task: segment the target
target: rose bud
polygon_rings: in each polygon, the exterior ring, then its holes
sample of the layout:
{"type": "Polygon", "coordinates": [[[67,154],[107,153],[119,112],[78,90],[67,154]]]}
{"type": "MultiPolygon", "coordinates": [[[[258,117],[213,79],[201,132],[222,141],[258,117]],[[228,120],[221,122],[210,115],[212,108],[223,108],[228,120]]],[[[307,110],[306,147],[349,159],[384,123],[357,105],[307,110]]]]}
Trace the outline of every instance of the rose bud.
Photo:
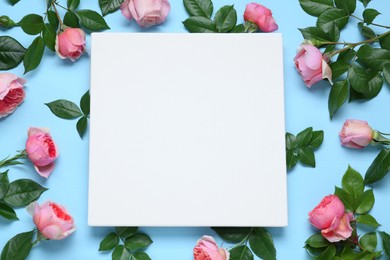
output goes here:
{"type": "Polygon", "coordinates": [[[278,26],[273,18],[271,10],[260,4],[255,3],[251,3],[246,5],[246,8],[244,14],[244,20],[252,23],[256,24],[261,31],[266,32],[270,32],[274,31],[278,29],[278,26]]]}
{"type": "Polygon", "coordinates": [[[349,222],[353,220],[353,213],[345,213],[345,208],[342,202],[337,196],[333,195],[328,195],[322,199],[322,200],[313,210],[309,212],[309,220],[313,226],[321,230],[321,234],[330,242],[337,242],[343,240],[345,240],[351,236],[352,232],[352,228],[349,222]]]}
{"type": "Polygon", "coordinates": [[[23,87],[26,82],[24,79],[20,78],[13,74],[9,73],[0,73],[0,118],[8,115],[15,111],[15,109],[23,102],[25,95],[25,91],[24,93],[23,87]]]}
{"type": "Polygon", "coordinates": [[[10,28],[16,26],[16,23],[11,19],[7,16],[3,15],[4,16],[0,16],[0,26],[7,28],[10,28]]]}
{"type": "Polygon", "coordinates": [[[194,260],[228,260],[230,256],[230,254],[226,249],[222,248],[218,248],[218,247],[213,237],[209,236],[204,236],[199,240],[198,240],[196,245],[193,250],[194,258],[194,260]]]}
{"type": "Polygon", "coordinates": [[[84,31],[78,28],[65,28],[65,30],[60,32],[56,37],[55,49],[58,56],[62,59],[68,58],[72,61],[74,61],[82,55],[85,50],[86,38],[84,31]]]}
{"type": "Polygon", "coordinates": [[[55,240],[60,240],[65,238],[75,231],[75,226],[73,218],[67,211],[64,207],[58,204],[48,201],[40,206],[37,202],[33,202],[27,207],[27,211],[33,216],[33,221],[36,226],[38,230],[46,239],[55,240]]]}
{"type": "Polygon", "coordinates": [[[339,134],[341,141],[342,145],[347,147],[359,149],[363,148],[370,144],[373,139],[374,132],[371,128],[366,121],[358,120],[346,120],[339,134]]]}
{"type": "Polygon", "coordinates": [[[52,138],[48,130],[40,128],[31,127],[28,131],[28,137],[25,150],[29,159],[34,165],[36,171],[43,177],[48,178],[54,169],[55,164],[54,162],[59,154],[57,147],[52,138]]]}
{"type": "Polygon", "coordinates": [[[312,45],[311,43],[306,42],[301,44],[299,49],[294,59],[294,61],[296,68],[300,74],[306,85],[309,88],[314,84],[326,78],[331,82],[332,78],[332,73],[331,69],[328,64],[326,58],[322,54],[319,49],[312,45]]]}
{"type": "Polygon", "coordinates": [[[163,23],[167,16],[170,11],[170,3],[166,0],[126,0],[121,4],[120,9],[123,15],[129,20],[134,19],[138,24],[140,26],[145,28],[163,23]]]}

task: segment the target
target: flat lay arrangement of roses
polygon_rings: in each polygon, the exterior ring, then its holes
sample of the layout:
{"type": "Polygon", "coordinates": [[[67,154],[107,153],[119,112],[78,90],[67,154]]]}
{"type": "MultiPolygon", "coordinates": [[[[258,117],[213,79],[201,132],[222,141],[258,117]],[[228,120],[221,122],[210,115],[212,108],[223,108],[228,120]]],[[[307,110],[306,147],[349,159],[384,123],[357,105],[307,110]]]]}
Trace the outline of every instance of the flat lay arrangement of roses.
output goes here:
{"type": "MultiPolygon", "coordinates": [[[[390,24],[380,24],[375,21],[380,12],[370,7],[371,0],[296,0],[307,15],[313,16],[316,21],[314,26],[299,29],[303,38],[291,63],[301,78],[302,87],[306,86],[308,92],[327,86],[329,120],[336,118],[344,103],[368,101],[378,96],[390,83],[390,24]],[[356,31],[363,39],[351,42],[343,36],[343,29],[353,20],[358,21],[356,31]],[[359,4],[363,6],[362,14],[355,13],[359,4]]],[[[41,63],[45,50],[53,53],[52,59],[58,58],[71,63],[77,63],[80,58],[88,55],[87,45],[89,33],[111,29],[104,18],[109,14],[120,11],[123,22],[136,24],[143,30],[164,24],[171,12],[171,3],[167,0],[98,0],[100,10],[80,9],[80,0],[45,0],[46,8],[41,14],[27,13],[18,21],[0,12],[0,118],[19,116],[16,111],[24,109],[23,102],[29,98],[25,91],[26,86],[33,88],[23,75],[16,75],[9,71],[23,65],[24,74],[36,70],[41,63]],[[16,38],[6,35],[8,30],[20,30],[32,39],[28,46],[23,46],[16,38]]],[[[364,149],[376,149],[378,153],[363,175],[349,165],[341,177],[341,186],[329,187],[329,191],[307,215],[307,225],[314,233],[302,245],[310,257],[317,259],[376,259],[382,256],[390,258],[390,239],[389,230],[382,230],[379,222],[371,213],[375,203],[375,190],[385,188],[376,184],[386,177],[390,169],[390,127],[378,130],[366,120],[349,118],[339,128],[340,146],[364,153],[364,149]]],[[[55,140],[58,136],[45,126],[32,126],[25,130],[26,136],[11,136],[23,140],[26,146],[0,160],[0,218],[7,224],[15,223],[21,214],[31,214],[31,228],[8,239],[7,243],[2,246],[0,260],[26,259],[35,246],[41,243],[57,243],[77,232],[77,226],[72,214],[61,202],[41,201],[40,196],[45,192],[50,194],[50,189],[31,179],[15,179],[12,173],[27,167],[32,167],[40,179],[55,178],[57,161],[61,156],[61,148],[55,140]]],[[[260,2],[247,3],[243,13],[238,15],[234,5],[227,5],[216,8],[211,0],[183,0],[183,5],[188,15],[183,21],[179,21],[189,33],[271,33],[279,29],[278,22],[271,10],[260,2]]],[[[205,234],[193,243],[193,251],[187,254],[195,260],[262,259],[277,259],[277,251],[271,234],[265,227],[211,227],[211,231],[225,243],[218,244],[213,236],[205,234]]],[[[152,238],[137,227],[115,227],[101,238],[100,245],[95,246],[101,254],[108,253],[106,258],[119,259],[151,259],[147,250],[153,243],[152,238]]],[[[286,133],[286,163],[288,172],[299,163],[308,167],[316,168],[315,152],[328,136],[324,131],[307,127],[297,134],[286,133]]],[[[82,139],[88,128],[90,98],[88,90],[77,103],[66,99],[59,99],[43,104],[54,116],[67,120],[77,119],[76,128],[78,134],[82,139]]],[[[12,6],[23,0],[6,0],[12,6]]],[[[6,122],[0,120],[0,126],[6,122]]]]}

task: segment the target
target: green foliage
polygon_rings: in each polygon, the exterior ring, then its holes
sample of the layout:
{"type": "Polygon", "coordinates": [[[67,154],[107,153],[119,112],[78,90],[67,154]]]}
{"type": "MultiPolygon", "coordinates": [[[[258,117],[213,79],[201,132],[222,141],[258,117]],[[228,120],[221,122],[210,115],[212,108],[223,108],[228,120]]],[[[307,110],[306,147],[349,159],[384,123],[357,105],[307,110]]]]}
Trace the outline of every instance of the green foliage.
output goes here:
{"type": "Polygon", "coordinates": [[[383,149],[377,156],[369,167],[366,173],[364,178],[364,182],[367,184],[372,184],[380,180],[385,177],[390,170],[390,150],[388,149],[383,149]]]}
{"type": "Polygon", "coordinates": [[[236,246],[229,250],[230,256],[230,260],[253,260],[254,258],[254,256],[252,252],[248,246],[244,245],[238,245],[240,246],[236,246]]]}
{"type": "Polygon", "coordinates": [[[26,50],[18,41],[11,37],[7,36],[0,36],[0,70],[9,70],[19,65],[22,61],[26,52],[26,50]]]}
{"type": "Polygon", "coordinates": [[[120,6],[123,2],[125,0],[99,0],[99,4],[101,11],[103,15],[104,16],[110,13],[112,13],[118,10],[120,6]]]}
{"type": "Polygon", "coordinates": [[[29,254],[32,247],[32,241],[35,231],[29,231],[31,232],[27,232],[18,234],[9,240],[4,247],[1,253],[0,259],[2,260],[19,259],[26,259],[29,254]]]}
{"type": "Polygon", "coordinates": [[[1,200],[8,205],[12,207],[24,207],[28,205],[32,202],[37,200],[43,192],[44,192],[48,189],[43,187],[39,184],[31,180],[27,179],[19,179],[14,181],[9,184],[7,192],[1,200]]]}
{"type": "Polygon", "coordinates": [[[24,74],[25,73],[26,73],[37,68],[40,63],[43,56],[44,51],[45,47],[45,43],[44,39],[40,36],[36,37],[38,38],[35,38],[31,45],[28,48],[25,54],[23,62],[25,70],[24,74]]]}
{"type": "Polygon", "coordinates": [[[201,17],[210,18],[213,12],[213,4],[211,0],[184,0],[183,2],[186,10],[190,16],[197,16],[201,17]]]}
{"type": "Polygon", "coordinates": [[[94,32],[95,31],[99,31],[103,30],[110,29],[110,28],[107,24],[102,16],[96,12],[95,11],[86,9],[87,10],[78,10],[74,12],[78,19],[81,25],[87,29],[94,32]]]}

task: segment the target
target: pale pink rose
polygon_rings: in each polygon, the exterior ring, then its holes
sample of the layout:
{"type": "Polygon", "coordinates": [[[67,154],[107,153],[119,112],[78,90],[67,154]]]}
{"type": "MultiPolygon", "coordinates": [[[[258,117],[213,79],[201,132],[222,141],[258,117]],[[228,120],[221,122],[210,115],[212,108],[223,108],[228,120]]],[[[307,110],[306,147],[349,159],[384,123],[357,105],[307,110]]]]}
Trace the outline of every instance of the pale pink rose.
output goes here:
{"type": "Polygon", "coordinates": [[[56,52],[60,58],[64,59],[68,58],[72,61],[74,61],[80,57],[85,51],[86,37],[84,31],[78,28],[65,28],[65,30],[59,33],[56,37],[56,41],[55,48],[56,52]]]}
{"type": "Polygon", "coordinates": [[[358,120],[353,120],[349,119],[351,120],[346,120],[339,134],[341,141],[342,145],[347,147],[359,149],[363,148],[370,144],[373,139],[373,131],[366,121],[358,120]]]}
{"type": "Polygon", "coordinates": [[[52,240],[59,240],[63,239],[68,236],[76,230],[73,218],[62,205],[61,205],[48,201],[40,206],[37,202],[33,202],[27,207],[27,211],[33,216],[33,221],[37,228],[40,233],[46,238],[52,240]]]}
{"type": "Polygon", "coordinates": [[[247,21],[254,23],[258,26],[261,31],[266,32],[270,32],[274,31],[278,29],[278,26],[275,21],[272,15],[272,11],[264,6],[260,4],[255,3],[251,3],[246,5],[246,8],[244,14],[244,20],[247,21]]]}
{"type": "Polygon", "coordinates": [[[310,88],[314,84],[326,78],[331,82],[332,78],[332,73],[331,69],[328,64],[327,60],[322,54],[319,49],[314,46],[310,44],[305,43],[300,45],[300,47],[294,59],[295,64],[296,68],[300,74],[306,85],[310,88]]]}
{"type": "Polygon", "coordinates": [[[23,87],[26,82],[25,80],[13,74],[9,73],[0,73],[0,118],[8,115],[15,111],[15,109],[23,102],[25,95],[25,91],[24,93],[23,87]]]}
{"type": "Polygon", "coordinates": [[[148,27],[160,24],[164,22],[167,16],[170,11],[170,3],[166,0],[126,0],[121,4],[120,9],[123,15],[129,20],[133,19],[142,27],[148,27]]]}
{"type": "Polygon", "coordinates": [[[30,127],[28,131],[28,137],[25,150],[29,159],[34,165],[36,171],[43,177],[48,178],[54,169],[55,161],[59,154],[57,147],[52,138],[48,130],[41,128],[30,127]]]}
{"type": "Polygon", "coordinates": [[[313,210],[309,212],[309,220],[313,226],[321,230],[322,235],[330,242],[335,242],[346,239],[350,237],[352,233],[352,229],[349,222],[353,220],[353,215],[350,213],[345,213],[345,208],[343,204],[339,198],[335,195],[328,195],[322,199],[322,200],[313,210]]]}
{"type": "Polygon", "coordinates": [[[194,258],[194,260],[228,260],[230,256],[230,254],[226,249],[222,248],[218,248],[218,247],[213,237],[209,236],[204,236],[199,240],[198,240],[196,245],[193,250],[194,258]]]}

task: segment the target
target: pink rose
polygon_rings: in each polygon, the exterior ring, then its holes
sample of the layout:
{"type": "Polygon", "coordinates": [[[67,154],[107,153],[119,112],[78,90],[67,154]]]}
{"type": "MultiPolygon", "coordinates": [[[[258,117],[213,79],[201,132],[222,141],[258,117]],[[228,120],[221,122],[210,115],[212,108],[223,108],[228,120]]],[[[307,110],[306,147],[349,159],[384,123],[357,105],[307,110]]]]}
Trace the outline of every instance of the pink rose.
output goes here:
{"type": "Polygon", "coordinates": [[[84,31],[78,28],[67,28],[61,32],[57,35],[56,40],[55,48],[57,53],[60,58],[64,59],[68,58],[72,61],[74,61],[80,57],[83,53],[85,49],[86,37],[84,31]]]}
{"type": "Polygon", "coordinates": [[[194,260],[228,260],[230,256],[229,252],[226,249],[222,248],[218,248],[214,239],[210,236],[204,236],[199,240],[198,240],[196,245],[193,250],[194,258],[194,260]]]}
{"type": "Polygon", "coordinates": [[[332,76],[332,72],[326,60],[323,56],[319,49],[312,45],[304,43],[305,44],[301,44],[297,54],[294,59],[295,64],[296,68],[300,74],[304,81],[306,85],[310,88],[314,84],[326,78],[331,82],[332,76]]]}
{"type": "Polygon", "coordinates": [[[74,221],[72,216],[68,214],[67,210],[62,206],[52,202],[48,201],[40,206],[37,202],[33,202],[27,207],[27,211],[33,216],[33,221],[36,226],[38,230],[45,238],[53,240],[60,240],[66,237],[75,231],[75,226],[74,221]]]}
{"type": "Polygon", "coordinates": [[[170,3],[166,0],[126,0],[121,4],[120,9],[123,15],[129,20],[135,19],[136,22],[142,27],[148,27],[160,24],[164,22],[170,10],[170,3]]]}
{"type": "Polygon", "coordinates": [[[0,73],[0,118],[8,115],[15,111],[15,109],[23,102],[25,95],[25,91],[24,93],[23,87],[26,82],[24,79],[20,78],[13,74],[9,73],[0,73]]]}
{"type": "Polygon", "coordinates": [[[342,145],[347,147],[359,149],[363,148],[370,144],[373,139],[373,131],[366,121],[356,120],[346,120],[339,134],[341,141],[342,145]]]}
{"type": "Polygon", "coordinates": [[[270,32],[274,31],[278,29],[278,26],[272,16],[272,14],[271,10],[260,4],[255,3],[251,3],[246,5],[246,8],[244,14],[244,20],[247,21],[254,23],[258,26],[261,31],[266,32],[270,32]]]}
{"type": "Polygon", "coordinates": [[[321,229],[321,233],[329,242],[337,242],[341,240],[345,240],[351,236],[352,232],[352,228],[349,222],[353,220],[353,213],[345,213],[345,208],[342,202],[337,196],[333,195],[328,195],[322,199],[322,200],[313,210],[309,212],[309,220],[314,227],[321,229]]]}
{"type": "Polygon", "coordinates": [[[29,159],[34,165],[36,171],[43,177],[48,178],[54,169],[55,164],[54,163],[59,154],[57,147],[47,129],[31,127],[28,131],[28,138],[26,144],[26,152],[29,159]]]}

